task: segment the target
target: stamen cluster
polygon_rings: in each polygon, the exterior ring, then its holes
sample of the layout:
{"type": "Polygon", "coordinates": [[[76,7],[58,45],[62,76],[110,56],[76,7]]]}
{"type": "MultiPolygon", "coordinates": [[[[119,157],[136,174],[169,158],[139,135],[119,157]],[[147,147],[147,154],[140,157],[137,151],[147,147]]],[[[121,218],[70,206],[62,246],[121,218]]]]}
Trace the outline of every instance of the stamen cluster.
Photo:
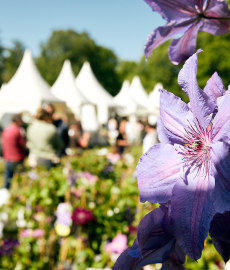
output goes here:
{"type": "Polygon", "coordinates": [[[212,125],[209,126],[207,130],[204,129],[197,120],[193,125],[189,122],[188,128],[187,130],[185,129],[184,141],[182,146],[179,151],[183,156],[182,160],[184,161],[187,167],[193,168],[193,170],[203,168],[204,172],[207,172],[210,158],[210,151],[212,139],[212,125]]]}

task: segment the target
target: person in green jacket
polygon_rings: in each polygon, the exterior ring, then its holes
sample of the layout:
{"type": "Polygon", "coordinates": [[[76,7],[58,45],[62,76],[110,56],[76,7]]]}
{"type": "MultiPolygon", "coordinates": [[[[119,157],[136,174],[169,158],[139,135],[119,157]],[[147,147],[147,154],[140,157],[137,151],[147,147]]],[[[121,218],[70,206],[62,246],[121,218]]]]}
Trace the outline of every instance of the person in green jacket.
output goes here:
{"type": "Polygon", "coordinates": [[[37,111],[36,120],[28,127],[27,132],[27,137],[28,145],[30,152],[28,161],[30,166],[35,167],[33,166],[42,165],[49,169],[60,161],[56,153],[59,150],[63,148],[63,143],[61,139],[56,132],[56,127],[52,123],[51,115],[47,111],[40,107],[37,111]]]}

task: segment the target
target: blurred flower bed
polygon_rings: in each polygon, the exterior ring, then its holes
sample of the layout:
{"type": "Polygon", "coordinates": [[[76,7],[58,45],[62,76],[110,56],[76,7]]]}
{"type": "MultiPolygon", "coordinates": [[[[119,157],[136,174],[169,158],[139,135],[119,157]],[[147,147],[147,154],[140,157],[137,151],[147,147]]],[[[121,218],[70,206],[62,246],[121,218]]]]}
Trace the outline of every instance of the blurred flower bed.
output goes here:
{"type": "MultiPolygon", "coordinates": [[[[133,147],[131,155],[122,160],[117,157],[113,157],[112,154],[98,155],[98,150],[87,150],[79,157],[65,157],[62,161],[62,165],[47,171],[41,168],[33,171],[26,171],[14,177],[10,194],[4,189],[0,190],[0,269],[29,270],[47,269],[58,270],[111,269],[119,254],[125,250],[127,246],[132,244],[137,234],[137,227],[141,219],[156,206],[149,203],[142,204],[139,202],[138,189],[135,174],[135,168],[142,149],[133,147]]],[[[207,269],[214,270],[223,268],[220,256],[216,253],[209,238],[201,259],[197,262],[187,260],[186,269],[207,269]]],[[[160,265],[150,268],[145,269],[160,269],[160,265]]]]}

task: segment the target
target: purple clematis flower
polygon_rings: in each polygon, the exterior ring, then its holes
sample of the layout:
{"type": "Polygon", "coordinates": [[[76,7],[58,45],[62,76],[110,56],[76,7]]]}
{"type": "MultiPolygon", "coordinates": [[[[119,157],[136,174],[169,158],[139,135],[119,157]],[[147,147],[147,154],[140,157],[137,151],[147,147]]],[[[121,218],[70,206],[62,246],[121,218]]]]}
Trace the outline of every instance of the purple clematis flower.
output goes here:
{"type": "Polygon", "coordinates": [[[144,266],[149,264],[162,263],[162,270],[183,270],[185,269],[183,265],[185,262],[185,255],[177,243],[173,234],[171,230],[170,223],[170,218],[169,213],[170,209],[165,206],[161,206],[160,208],[154,210],[145,216],[141,221],[138,228],[138,236],[135,240],[132,247],[130,247],[123,252],[118,259],[113,268],[113,270],[137,270],[144,266]]]}
{"type": "Polygon", "coordinates": [[[194,54],[196,45],[196,39],[198,31],[203,31],[208,32],[214,35],[223,35],[229,33],[230,21],[230,12],[227,3],[223,0],[145,0],[146,3],[149,4],[153,11],[157,12],[167,21],[166,25],[157,28],[150,34],[146,42],[145,51],[146,58],[150,56],[151,51],[169,39],[178,34],[185,34],[180,38],[174,39],[169,49],[169,57],[172,63],[178,64],[184,61],[193,54],[194,54]]]}
{"type": "Polygon", "coordinates": [[[225,262],[225,263],[229,260],[230,254],[230,211],[228,211],[222,214],[218,213],[214,216],[214,217],[211,223],[210,230],[209,232],[212,239],[214,245],[216,249],[222,257],[225,262]]]}
{"type": "Polygon", "coordinates": [[[191,101],[188,105],[175,95],[164,90],[160,90],[160,117],[158,123],[158,132],[161,143],[154,146],[141,158],[137,166],[137,177],[141,202],[165,203],[171,200],[171,207],[172,231],[179,245],[187,255],[196,260],[200,258],[204,245],[204,241],[207,236],[212,218],[217,212],[222,213],[230,210],[230,169],[229,152],[230,132],[230,91],[225,91],[224,85],[216,72],[208,82],[203,92],[199,87],[196,80],[197,66],[197,52],[187,60],[179,74],[178,81],[183,90],[189,97],[191,101]]]}

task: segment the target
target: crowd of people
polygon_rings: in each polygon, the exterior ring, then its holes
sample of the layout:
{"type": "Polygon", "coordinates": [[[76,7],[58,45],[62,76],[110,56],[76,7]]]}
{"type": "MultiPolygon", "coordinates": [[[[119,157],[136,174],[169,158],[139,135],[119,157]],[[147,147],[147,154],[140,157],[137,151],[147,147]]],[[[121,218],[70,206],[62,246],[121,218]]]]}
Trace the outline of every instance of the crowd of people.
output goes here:
{"type": "MultiPolygon", "coordinates": [[[[3,157],[5,164],[5,177],[4,188],[10,189],[11,180],[15,171],[15,167],[22,166],[26,157],[28,157],[28,165],[33,168],[37,166],[43,166],[48,169],[59,164],[60,159],[63,155],[77,153],[74,151],[88,148],[91,135],[89,132],[83,132],[80,121],[75,120],[69,125],[67,116],[56,112],[54,108],[51,104],[46,104],[37,110],[37,114],[32,122],[28,127],[25,127],[20,114],[14,115],[10,124],[3,130],[1,138],[3,157]]],[[[102,134],[113,148],[113,152],[121,156],[125,153],[130,146],[135,143],[143,143],[143,154],[152,146],[158,142],[156,127],[147,123],[144,125],[140,122],[131,122],[126,119],[120,119],[119,124],[117,120],[112,117],[104,128],[107,131],[102,134]]]]}
{"type": "Polygon", "coordinates": [[[66,149],[71,148],[85,148],[89,145],[90,134],[86,132],[82,132],[81,126],[79,121],[74,121],[69,128],[68,119],[65,115],[63,116],[56,112],[51,104],[45,104],[44,106],[38,109],[35,117],[31,124],[27,127],[25,127],[20,114],[13,115],[10,125],[3,130],[1,138],[2,149],[2,153],[5,164],[5,177],[4,188],[10,189],[10,184],[16,168],[20,165],[23,165],[24,160],[28,155],[28,165],[33,168],[39,165],[44,166],[48,169],[58,164],[62,155],[66,153],[66,149]]]}

